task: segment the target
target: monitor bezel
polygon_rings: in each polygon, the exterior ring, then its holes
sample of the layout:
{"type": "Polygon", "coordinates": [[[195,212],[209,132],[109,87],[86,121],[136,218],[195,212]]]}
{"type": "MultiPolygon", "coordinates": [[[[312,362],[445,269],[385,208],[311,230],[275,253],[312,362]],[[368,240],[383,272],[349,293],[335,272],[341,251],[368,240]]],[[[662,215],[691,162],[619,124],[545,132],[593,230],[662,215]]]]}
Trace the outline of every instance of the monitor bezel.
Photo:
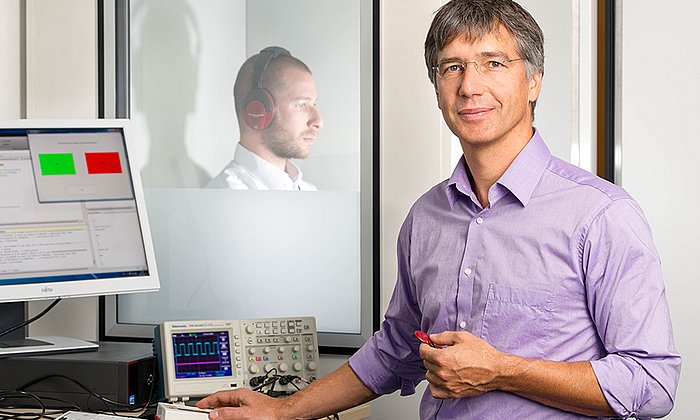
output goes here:
{"type": "Polygon", "coordinates": [[[160,288],[155,256],[145,202],[138,169],[129,158],[134,156],[131,150],[129,130],[129,120],[123,119],[97,120],[72,120],[68,119],[44,120],[22,119],[24,120],[0,120],[0,130],[44,130],[48,129],[65,130],[94,130],[117,129],[123,132],[128,170],[131,177],[139,223],[141,230],[148,271],[147,275],[108,278],[42,282],[19,284],[0,285],[0,303],[97,296],[143,292],[156,291],[160,288]]]}

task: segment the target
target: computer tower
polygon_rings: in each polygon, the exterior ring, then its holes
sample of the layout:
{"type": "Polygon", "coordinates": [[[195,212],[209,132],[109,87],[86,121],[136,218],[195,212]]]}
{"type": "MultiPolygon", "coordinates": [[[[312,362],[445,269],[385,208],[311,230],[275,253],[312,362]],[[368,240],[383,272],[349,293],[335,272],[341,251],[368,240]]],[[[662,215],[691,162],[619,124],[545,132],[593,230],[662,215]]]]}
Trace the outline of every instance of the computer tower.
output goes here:
{"type": "MultiPolygon", "coordinates": [[[[99,350],[80,353],[9,357],[0,359],[0,390],[21,390],[38,396],[47,407],[65,407],[72,403],[86,410],[94,410],[119,411],[153,402],[156,386],[156,360],[150,343],[100,342],[99,350]]],[[[27,398],[5,398],[3,405],[15,405],[27,407],[36,406],[37,403],[27,398]]]]}

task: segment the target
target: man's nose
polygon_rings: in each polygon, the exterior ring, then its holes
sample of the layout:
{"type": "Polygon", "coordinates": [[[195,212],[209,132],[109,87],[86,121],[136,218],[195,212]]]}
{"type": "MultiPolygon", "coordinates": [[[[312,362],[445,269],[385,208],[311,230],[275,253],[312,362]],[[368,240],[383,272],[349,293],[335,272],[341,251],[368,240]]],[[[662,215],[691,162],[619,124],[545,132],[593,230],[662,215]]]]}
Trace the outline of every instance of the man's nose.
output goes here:
{"type": "Polygon", "coordinates": [[[477,69],[478,64],[474,62],[466,63],[466,67],[460,84],[460,95],[465,96],[470,96],[482,93],[484,88],[484,77],[477,69]],[[468,65],[470,64],[475,64],[472,66],[468,65]]]}
{"type": "Polygon", "coordinates": [[[319,110],[315,107],[311,109],[313,110],[312,111],[308,124],[309,126],[314,128],[319,129],[322,127],[324,123],[323,118],[319,110]]]}

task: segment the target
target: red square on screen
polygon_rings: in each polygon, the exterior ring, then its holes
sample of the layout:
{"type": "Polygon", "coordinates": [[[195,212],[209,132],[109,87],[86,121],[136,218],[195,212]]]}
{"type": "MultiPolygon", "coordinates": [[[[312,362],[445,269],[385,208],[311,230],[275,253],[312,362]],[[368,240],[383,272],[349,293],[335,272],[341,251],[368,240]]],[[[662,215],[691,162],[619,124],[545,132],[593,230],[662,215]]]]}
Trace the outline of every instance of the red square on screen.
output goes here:
{"type": "Polygon", "coordinates": [[[85,154],[88,174],[117,174],[122,173],[122,170],[118,152],[91,152],[85,154]]]}

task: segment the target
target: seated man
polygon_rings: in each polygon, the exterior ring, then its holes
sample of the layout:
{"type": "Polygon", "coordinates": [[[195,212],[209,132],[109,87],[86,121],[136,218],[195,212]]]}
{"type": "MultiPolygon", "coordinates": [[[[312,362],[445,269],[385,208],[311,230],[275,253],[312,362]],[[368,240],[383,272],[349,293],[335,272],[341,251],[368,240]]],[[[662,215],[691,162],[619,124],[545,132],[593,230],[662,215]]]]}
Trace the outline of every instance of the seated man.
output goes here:
{"type": "Polygon", "coordinates": [[[290,160],[307,158],[318,131],[323,126],[323,119],[316,106],[317,96],[315,84],[309,67],[281,47],[268,47],[248,59],[239,70],[234,87],[234,102],[240,130],[240,141],[237,145],[234,158],[220,173],[207,184],[206,188],[228,188],[240,190],[271,190],[314,191],[316,187],[302,179],[302,171],[290,160]]]}

